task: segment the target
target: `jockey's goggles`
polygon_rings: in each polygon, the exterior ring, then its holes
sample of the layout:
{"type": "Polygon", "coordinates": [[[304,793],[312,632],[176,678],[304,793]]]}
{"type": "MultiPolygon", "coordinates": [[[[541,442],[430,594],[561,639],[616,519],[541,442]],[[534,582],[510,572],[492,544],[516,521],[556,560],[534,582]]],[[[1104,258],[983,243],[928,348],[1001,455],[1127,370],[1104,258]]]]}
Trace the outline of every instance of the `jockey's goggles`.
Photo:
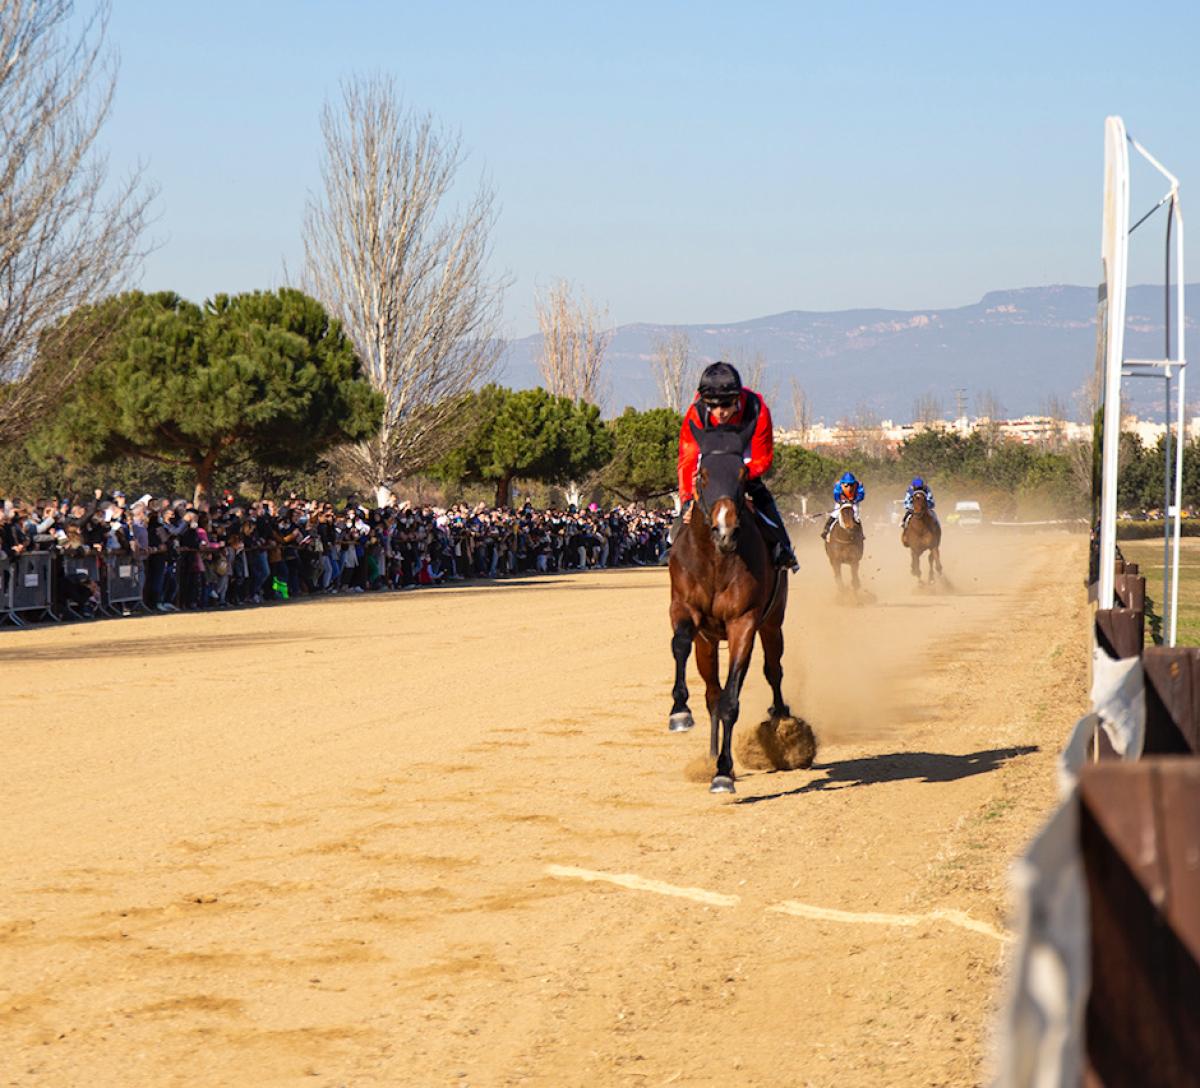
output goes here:
{"type": "Polygon", "coordinates": [[[710,408],[725,407],[730,407],[734,406],[740,401],[740,394],[733,394],[726,396],[705,396],[703,399],[705,405],[710,408]]]}

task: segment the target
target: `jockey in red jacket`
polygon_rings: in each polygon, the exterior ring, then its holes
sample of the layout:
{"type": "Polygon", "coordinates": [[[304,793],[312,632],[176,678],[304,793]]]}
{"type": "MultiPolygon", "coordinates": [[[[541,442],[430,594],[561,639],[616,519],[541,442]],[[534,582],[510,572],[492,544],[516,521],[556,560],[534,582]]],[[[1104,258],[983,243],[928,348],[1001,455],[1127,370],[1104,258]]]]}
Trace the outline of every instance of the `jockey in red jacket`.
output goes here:
{"type": "Polygon", "coordinates": [[[753,501],[760,527],[778,566],[799,569],[785,526],[774,499],[762,478],[771,467],[773,460],[773,430],[770,412],[761,394],[743,387],[737,370],[728,363],[718,361],[707,367],[701,377],[697,396],[685,415],[680,434],[678,461],[678,478],[681,503],[681,519],[688,516],[694,497],[694,481],[700,454],[699,446],[688,424],[693,423],[700,429],[729,425],[736,427],[747,426],[751,417],[756,421],[744,457],[748,473],[746,492],[753,501]]]}

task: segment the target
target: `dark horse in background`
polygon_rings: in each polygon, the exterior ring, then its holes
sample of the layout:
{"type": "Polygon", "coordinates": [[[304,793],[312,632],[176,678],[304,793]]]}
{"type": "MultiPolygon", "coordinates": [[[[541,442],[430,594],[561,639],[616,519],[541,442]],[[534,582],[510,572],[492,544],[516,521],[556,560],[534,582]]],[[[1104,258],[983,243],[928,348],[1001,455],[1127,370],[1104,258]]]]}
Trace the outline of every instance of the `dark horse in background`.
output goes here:
{"type": "Polygon", "coordinates": [[[845,502],[839,505],[835,521],[826,538],[825,547],[839,590],[845,589],[841,571],[842,565],[849,565],[852,587],[856,594],[861,588],[858,571],[864,552],[864,533],[861,524],[855,519],[853,503],[845,502]]]}
{"type": "Polygon", "coordinates": [[[911,553],[911,574],[921,581],[920,559],[923,553],[929,552],[928,583],[933,584],[935,570],[941,575],[940,546],[942,532],[940,524],[928,506],[925,491],[916,491],[913,495],[913,509],[901,533],[901,543],[911,553]]]}
{"type": "Polygon", "coordinates": [[[765,675],[773,692],[772,722],[791,716],[781,690],[783,641],[782,626],[787,600],[786,572],[774,568],[768,549],[745,498],[747,472],[742,456],[750,435],[728,426],[702,429],[691,426],[701,451],[696,478],[696,498],[689,517],[670,550],[672,648],[676,667],[670,731],[690,730],[695,724],[688,707],[687,662],[694,642],[697,666],[706,686],[706,702],[710,717],[710,754],[718,760],[710,788],[713,793],[734,793],[731,743],[733,729],[739,714],[739,695],[749,667],[756,634],[763,644],[765,675]],[[728,640],[730,661],[725,685],[719,682],[718,642],[728,640]]]}

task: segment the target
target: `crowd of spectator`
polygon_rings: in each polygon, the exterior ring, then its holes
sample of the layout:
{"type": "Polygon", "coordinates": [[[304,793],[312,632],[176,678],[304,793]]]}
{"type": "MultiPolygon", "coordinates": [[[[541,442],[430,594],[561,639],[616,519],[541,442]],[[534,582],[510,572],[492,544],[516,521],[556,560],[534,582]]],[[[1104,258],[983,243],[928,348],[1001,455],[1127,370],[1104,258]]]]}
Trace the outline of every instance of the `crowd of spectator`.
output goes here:
{"type": "MultiPolygon", "coordinates": [[[[39,503],[6,500],[0,513],[0,561],[31,552],[54,552],[66,557],[116,554],[135,557],[143,605],[152,610],[167,611],[230,607],[316,595],[406,589],[453,581],[658,563],[666,550],[671,513],[630,508],[537,510],[527,503],[521,509],[419,505],[401,502],[373,510],[353,501],[339,505],[292,496],[286,501],[237,502],[232,495],[204,510],[182,500],[155,499],[147,495],[129,503],[119,490],[108,496],[98,491],[90,501],[50,500],[39,503]]],[[[90,616],[104,604],[102,581],[64,563],[57,593],[69,612],[90,616]]]]}

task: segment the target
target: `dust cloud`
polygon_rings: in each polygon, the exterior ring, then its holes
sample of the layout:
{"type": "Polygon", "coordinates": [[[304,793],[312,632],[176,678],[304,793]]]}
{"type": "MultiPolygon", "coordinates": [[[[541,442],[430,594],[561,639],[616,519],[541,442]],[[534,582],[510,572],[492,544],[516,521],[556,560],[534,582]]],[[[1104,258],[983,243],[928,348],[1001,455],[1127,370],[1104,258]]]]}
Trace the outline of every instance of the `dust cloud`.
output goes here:
{"type": "MultiPolygon", "coordinates": [[[[974,596],[1000,596],[1020,564],[1029,538],[1011,530],[946,529],[942,550],[944,576],[930,587],[912,577],[908,552],[900,546],[896,528],[868,528],[867,549],[860,571],[863,593],[838,592],[820,540],[800,539],[801,574],[792,580],[785,628],[784,691],[792,711],[811,725],[820,744],[858,744],[881,740],[894,744],[913,722],[937,715],[937,709],[922,706],[916,694],[921,678],[934,667],[962,620],[955,602],[974,596]]],[[[756,664],[761,667],[761,656],[756,647],[756,664]]],[[[922,560],[923,576],[927,571],[927,559],[922,560]]]]}

